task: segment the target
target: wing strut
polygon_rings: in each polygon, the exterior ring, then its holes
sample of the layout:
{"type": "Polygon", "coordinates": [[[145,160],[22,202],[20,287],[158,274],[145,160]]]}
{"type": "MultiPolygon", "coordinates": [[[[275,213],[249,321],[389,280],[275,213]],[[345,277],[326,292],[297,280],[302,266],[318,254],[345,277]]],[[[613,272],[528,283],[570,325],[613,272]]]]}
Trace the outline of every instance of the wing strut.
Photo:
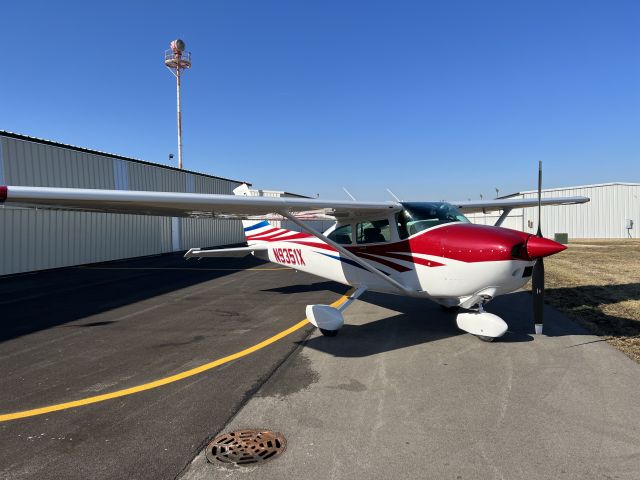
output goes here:
{"type": "Polygon", "coordinates": [[[334,248],[342,255],[352,260],[365,269],[392,285],[406,295],[411,296],[420,296],[416,290],[411,289],[383,273],[339,244],[330,239],[324,235],[310,228],[290,213],[284,211],[279,213],[294,223],[306,232],[313,235],[334,248]]]}
{"type": "Polygon", "coordinates": [[[509,214],[511,213],[512,209],[510,208],[506,208],[502,213],[494,225],[495,226],[500,227],[509,214]]]}

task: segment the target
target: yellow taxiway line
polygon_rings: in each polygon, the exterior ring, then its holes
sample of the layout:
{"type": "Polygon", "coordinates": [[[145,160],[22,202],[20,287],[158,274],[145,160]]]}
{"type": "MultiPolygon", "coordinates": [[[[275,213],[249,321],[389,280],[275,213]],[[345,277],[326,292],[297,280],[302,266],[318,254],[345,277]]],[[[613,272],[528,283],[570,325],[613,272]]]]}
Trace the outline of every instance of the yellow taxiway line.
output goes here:
{"type": "MultiPolygon", "coordinates": [[[[307,318],[267,339],[257,344],[235,353],[180,373],[136,386],[104,394],[39,408],[0,415],[0,422],[2,422],[35,416],[104,401],[125,396],[160,387],[204,372],[251,354],[268,346],[298,330],[305,326],[308,322],[307,318]]],[[[330,305],[336,308],[346,301],[353,290],[351,290],[330,305]]]]}

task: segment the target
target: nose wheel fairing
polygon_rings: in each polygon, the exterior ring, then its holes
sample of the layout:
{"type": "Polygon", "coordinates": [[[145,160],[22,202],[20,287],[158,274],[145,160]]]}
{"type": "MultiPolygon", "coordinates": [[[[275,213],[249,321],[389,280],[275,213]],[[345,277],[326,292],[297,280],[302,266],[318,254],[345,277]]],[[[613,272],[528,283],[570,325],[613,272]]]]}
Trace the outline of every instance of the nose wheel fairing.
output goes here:
{"type": "Polygon", "coordinates": [[[307,305],[306,310],[306,316],[310,323],[318,328],[319,328],[325,336],[327,331],[336,332],[344,325],[344,319],[340,310],[328,305],[316,304],[314,305],[307,305]]]}
{"type": "Polygon", "coordinates": [[[503,336],[506,332],[509,326],[501,318],[494,314],[483,311],[466,311],[457,314],[456,321],[458,328],[479,337],[483,340],[497,338],[503,336]]]}
{"type": "Polygon", "coordinates": [[[484,305],[494,297],[483,292],[478,295],[477,306],[477,310],[470,310],[468,306],[461,305],[465,310],[458,313],[456,317],[456,321],[458,328],[474,335],[486,342],[490,342],[506,333],[508,326],[504,320],[498,316],[484,310],[484,305]]]}

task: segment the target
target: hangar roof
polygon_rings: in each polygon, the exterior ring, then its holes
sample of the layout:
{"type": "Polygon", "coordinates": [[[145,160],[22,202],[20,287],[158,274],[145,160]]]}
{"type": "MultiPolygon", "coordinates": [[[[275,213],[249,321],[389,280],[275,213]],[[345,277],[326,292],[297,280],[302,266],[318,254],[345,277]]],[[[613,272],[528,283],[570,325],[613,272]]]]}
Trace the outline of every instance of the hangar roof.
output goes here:
{"type": "Polygon", "coordinates": [[[212,178],[239,183],[245,183],[248,185],[253,185],[248,182],[221,177],[190,170],[186,170],[163,164],[151,162],[106,152],[76,146],[39,138],[17,133],[0,130],[0,136],[19,139],[40,144],[55,146],[81,152],[99,155],[133,162],[177,171],[212,178]]]}

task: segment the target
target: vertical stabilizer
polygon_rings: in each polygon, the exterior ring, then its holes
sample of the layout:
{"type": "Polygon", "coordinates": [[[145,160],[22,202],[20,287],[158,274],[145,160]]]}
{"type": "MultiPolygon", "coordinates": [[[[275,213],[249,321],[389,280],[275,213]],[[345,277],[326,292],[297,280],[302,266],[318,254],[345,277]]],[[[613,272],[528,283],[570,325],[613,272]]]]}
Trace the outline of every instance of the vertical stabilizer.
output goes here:
{"type": "MultiPolygon", "coordinates": [[[[259,236],[259,234],[265,231],[273,229],[270,223],[263,219],[258,220],[242,220],[242,224],[245,236],[249,245],[259,243],[251,240],[250,237],[255,236],[259,236]]],[[[248,185],[243,183],[243,184],[233,190],[234,195],[241,196],[252,196],[252,193],[248,185]]]]}

